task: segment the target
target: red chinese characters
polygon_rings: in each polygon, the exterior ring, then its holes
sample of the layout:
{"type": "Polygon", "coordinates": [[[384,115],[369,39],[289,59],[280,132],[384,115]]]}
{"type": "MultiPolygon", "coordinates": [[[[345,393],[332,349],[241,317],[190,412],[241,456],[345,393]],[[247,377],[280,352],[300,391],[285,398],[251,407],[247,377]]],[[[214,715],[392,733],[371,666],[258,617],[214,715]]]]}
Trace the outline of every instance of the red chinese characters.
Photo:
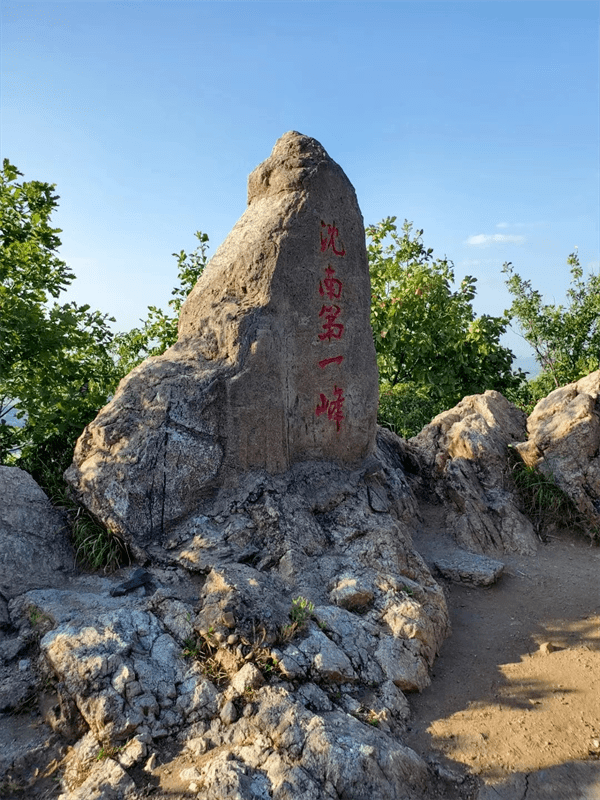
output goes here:
{"type": "Polygon", "coordinates": [[[342,309],[336,305],[329,306],[323,305],[319,315],[320,317],[324,316],[326,321],[322,326],[324,333],[319,334],[319,339],[323,341],[327,339],[341,339],[344,329],[343,323],[335,322],[342,309]]]}
{"type": "Polygon", "coordinates": [[[322,369],[332,363],[341,364],[343,360],[343,355],[330,358],[319,361],[319,367],[322,369]]]}
{"type": "Polygon", "coordinates": [[[319,282],[319,292],[322,296],[326,295],[331,300],[340,298],[342,289],[342,282],[338,279],[333,277],[335,270],[330,266],[328,266],[325,272],[327,277],[323,280],[319,282]]]}
{"type": "Polygon", "coordinates": [[[342,389],[335,386],[334,391],[334,399],[328,400],[325,394],[320,393],[320,403],[316,409],[316,415],[319,416],[327,412],[328,419],[336,422],[337,431],[339,431],[341,422],[344,418],[342,411],[342,407],[345,400],[342,389]]]}
{"type": "Polygon", "coordinates": [[[338,250],[336,246],[336,239],[339,235],[339,231],[335,226],[335,224],[331,225],[321,221],[321,227],[327,229],[327,233],[324,235],[323,229],[321,232],[321,252],[324,252],[331,247],[335,255],[341,256],[345,256],[345,248],[341,245],[342,250],[338,250]]]}
{"type": "MultiPolygon", "coordinates": [[[[334,340],[340,340],[344,333],[345,325],[338,320],[342,310],[340,305],[333,303],[323,304],[319,313],[319,318],[323,318],[322,331],[318,336],[320,341],[330,343],[334,340]]],[[[333,394],[333,398],[328,398],[324,393],[320,393],[320,401],[315,410],[317,417],[326,414],[328,420],[335,422],[337,431],[340,431],[341,423],[344,418],[342,410],[345,399],[342,388],[335,385],[333,394]]],[[[318,290],[320,295],[330,301],[341,301],[343,286],[342,281],[337,277],[334,267],[329,264],[325,271],[325,277],[320,280],[318,290]]],[[[331,225],[321,221],[321,252],[332,251],[337,256],[344,256],[346,251],[343,245],[338,242],[339,232],[335,224],[331,225]]],[[[318,362],[320,368],[324,369],[335,365],[340,366],[344,359],[343,354],[323,359],[318,362]]]]}

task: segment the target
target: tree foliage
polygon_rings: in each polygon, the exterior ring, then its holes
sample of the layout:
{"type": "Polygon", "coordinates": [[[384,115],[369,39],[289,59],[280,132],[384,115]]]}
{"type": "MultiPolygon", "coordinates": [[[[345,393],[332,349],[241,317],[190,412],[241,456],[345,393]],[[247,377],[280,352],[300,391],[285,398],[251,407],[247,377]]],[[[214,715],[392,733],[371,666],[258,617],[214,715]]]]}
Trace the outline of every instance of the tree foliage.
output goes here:
{"type": "Polygon", "coordinates": [[[51,216],[58,204],[55,186],[37,181],[20,182],[21,173],[8,160],[4,160],[0,184],[0,463],[16,464],[31,472],[50,492],[60,481],[60,476],[71,460],[76,439],[114,392],[120,379],[147,356],[161,353],[176,341],[178,316],[182,303],[205,266],[208,236],[198,231],[199,247],[189,256],[183,251],[177,254],[179,283],[173,290],[168,312],[152,306],[141,326],[123,334],[113,334],[109,323],[115,320],[85,305],[56,302],[75,276],[58,254],[60,229],[51,227],[51,216]]]}
{"type": "Polygon", "coordinates": [[[56,302],[60,294],[74,280],[74,275],[57,255],[60,229],[51,227],[50,218],[59,201],[52,185],[38,181],[18,182],[22,174],[5,158],[0,177],[0,460],[4,463],[19,456],[19,463],[38,477],[44,469],[57,470],[65,459],[65,451],[73,446],[82,429],[94,416],[105,401],[112,382],[114,363],[109,352],[112,336],[107,315],[91,310],[89,305],[56,302]],[[11,423],[11,412],[21,418],[21,425],[11,423]]]}
{"type": "Polygon", "coordinates": [[[399,233],[393,216],[388,218],[367,228],[368,247],[372,292],[371,320],[377,354],[384,408],[394,404],[405,406],[412,388],[428,401],[427,410],[449,408],[466,395],[493,389],[504,391],[517,388],[524,376],[512,371],[513,353],[499,342],[509,322],[508,317],[476,316],[471,303],[475,295],[475,278],[466,276],[455,291],[452,287],[455,272],[449,259],[434,259],[432,249],[426,249],[422,241],[423,230],[413,231],[412,223],[406,221],[399,233]]]}
{"type": "Polygon", "coordinates": [[[566,305],[544,304],[542,294],[533,288],[531,282],[520,277],[510,262],[504,264],[503,271],[507,276],[506,284],[514,299],[508,313],[517,320],[522,335],[531,346],[542,371],[538,377],[530,382],[529,388],[532,402],[558,387],[577,380],[600,367],[600,275],[591,273],[585,281],[577,252],[572,252],[567,259],[571,275],[566,305]]]}

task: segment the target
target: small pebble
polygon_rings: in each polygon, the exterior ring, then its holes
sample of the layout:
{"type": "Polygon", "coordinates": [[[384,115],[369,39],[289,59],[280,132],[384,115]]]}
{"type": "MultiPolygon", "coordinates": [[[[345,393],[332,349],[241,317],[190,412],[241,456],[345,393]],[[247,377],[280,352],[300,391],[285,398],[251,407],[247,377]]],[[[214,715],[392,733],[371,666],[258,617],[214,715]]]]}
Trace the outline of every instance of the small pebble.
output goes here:
{"type": "Polygon", "coordinates": [[[225,724],[231,724],[236,721],[238,717],[237,712],[235,706],[232,701],[227,701],[221,711],[220,716],[221,721],[225,724]]]}
{"type": "Polygon", "coordinates": [[[231,629],[235,627],[235,618],[232,612],[225,612],[222,616],[222,621],[224,625],[231,629]]]}
{"type": "Polygon", "coordinates": [[[539,648],[539,652],[544,655],[550,654],[556,650],[556,647],[550,642],[543,642],[539,648]]]}
{"type": "Polygon", "coordinates": [[[152,772],[156,768],[157,764],[157,758],[156,753],[153,753],[148,759],[144,766],[144,770],[148,772],[152,772]]]}

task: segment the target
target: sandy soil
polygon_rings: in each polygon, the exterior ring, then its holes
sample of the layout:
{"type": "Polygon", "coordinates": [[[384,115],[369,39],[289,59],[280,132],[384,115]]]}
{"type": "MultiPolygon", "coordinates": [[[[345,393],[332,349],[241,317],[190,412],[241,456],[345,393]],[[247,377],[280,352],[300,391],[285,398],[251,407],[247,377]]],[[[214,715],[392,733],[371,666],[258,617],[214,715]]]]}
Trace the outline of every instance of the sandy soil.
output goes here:
{"type": "Polygon", "coordinates": [[[434,751],[445,765],[463,774],[477,775],[490,789],[489,797],[524,798],[531,778],[538,773],[540,785],[551,775],[573,776],[585,773],[583,784],[564,794],[565,800],[600,798],[600,670],[600,548],[591,546],[580,537],[564,532],[556,533],[531,557],[504,556],[506,571],[494,587],[471,589],[453,584],[446,585],[453,630],[434,666],[432,685],[420,695],[410,696],[414,715],[407,743],[424,756],[434,751]]]}

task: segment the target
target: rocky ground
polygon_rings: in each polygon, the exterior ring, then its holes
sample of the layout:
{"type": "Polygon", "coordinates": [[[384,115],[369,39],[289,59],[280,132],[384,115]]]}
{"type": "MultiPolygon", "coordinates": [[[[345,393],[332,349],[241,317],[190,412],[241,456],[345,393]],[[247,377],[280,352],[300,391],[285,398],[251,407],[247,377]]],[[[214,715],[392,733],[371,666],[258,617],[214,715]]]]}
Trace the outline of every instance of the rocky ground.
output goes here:
{"type": "MultiPolygon", "coordinates": [[[[409,693],[410,717],[404,742],[431,763],[441,778],[430,786],[430,796],[479,800],[559,800],[596,800],[600,795],[600,654],[599,581],[600,549],[568,531],[555,531],[533,556],[504,556],[505,570],[499,581],[488,588],[463,585],[441,579],[448,597],[452,631],[434,665],[431,685],[420,693],[409,693]]],[[[109,769],[128,764],[127,749],[120,753],[102,752],[95,740],[90,740],[87,758],[78,758],[44,722],[55,700],[51,683],[33,698],[25,697],[21,709],[0,716],[0,759],[9,761],[11,751],[29,741],[29,756],[23,760],[21,774],[6,778],[0,791],[4,798],[31,798],[86,797],[82,794],[64,795],[64,775],[100,760],[109,769]],[[40,773],[24,794],[18,777],[40,773]]],[[[179,798],[199,796],[193,780],[203,763],[205,742],[187,736],[154,742],[136,767],[127,769],[138,797],[179,798]]],[[[425,526],[415,540],[431,561],[440,536],[425,526]]],[[[33,624],[42,634],[45,623],[42,618],[33,624]]],[[[19,663],[25,673],[29,651],[19,663]]],[[[434,526],[435,508],[428,521],[434,526]]]]}

